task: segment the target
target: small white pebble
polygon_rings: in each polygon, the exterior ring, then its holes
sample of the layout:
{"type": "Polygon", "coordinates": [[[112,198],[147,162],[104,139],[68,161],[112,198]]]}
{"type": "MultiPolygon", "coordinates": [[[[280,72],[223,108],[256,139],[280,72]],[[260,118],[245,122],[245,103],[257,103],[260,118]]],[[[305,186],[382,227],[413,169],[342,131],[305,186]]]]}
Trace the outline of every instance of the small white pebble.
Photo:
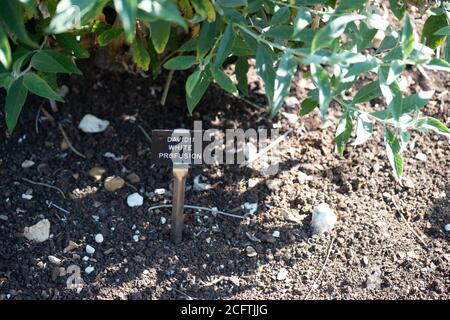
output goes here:
{"type": "Polygon", "coordinates": [[[22,168],[26,169],[31,167],[36,163],[33,161],[29,160],[25,160],[24,162],[23,160],[21,167],[22,165],[22,168]]]}
{"type": "Polygon", "coordinates": [[[105,240],[104,239],[103,235],[99,233],[100,234],[96,234],[95,237],[95,241],[100,244],[101,243],[105,240]]]}
{"type": "Polygon", "coordinates": [[[424,161],[424,162],[427,161],[427,157],[424,153],[418,152],[420,153],[417,153],[415,157],[417,160],[424,161]]]}
{"type": "Polygon", "coordinates": [[[163,224],[165,224],[167,221],[165,217],[161,217],[160,219],[160,223],[163,224]]]}
{"type": "Polygon", "coordinates": [[[163,188],[157,188],[159,189],[155,189],[154,192],[156,195],[164,195],[166,192],[167,191],[163,188]]]}
{"type": "Polygon", "coordinates": [[[139,236],[138,235],[134,235],[133,238],[134,241],[137,242],[139,241],[139,236]]]}
{"type": "Polygon", "coordinates": [[[127,205],[130,207],[135,207],[142,206],[143,204],[143,197],[138,193],[133,193],[127,197],[127,205]]]}
{"type": "Polygon", "coordinates": [[[320,234],[331,231],[334,227],[337,221],[337,217],[328,204],[322,203],[314,208],[312,216],[311,225],[313,234],[320,234]]]}
{"type": "Polygon", "coordinates": [[[26,200],[30,200],[34,197],[30,194],[22,194],[22,199],[26,200]]]}
{"type": "Polygon", "coordinates": [[[280,231],[276,230],[272,233],[272,235],[273,237],[278,238],[280,237],[280,231]]]}
{"type": "Polygon", "coordinates": [[[209,236],[207,239],[206,237],[206,241],[209,245],[211,241],[211,239],[209,236]]]}
{"type": "Polygon", "coordinates": [[[450,224],[446,224],[444,228],[446,230],[444,231],[450,232],[450,224]]]}
{"type": "Polygon", "coordinates": [[[85,256],[81,259],[86,262],[89,260],[89,257],[87,256],[85,256]]]}
{"type": "Polygon", "coordinates": [[[88,274],[92,273],[94,271],[94,267],[90,265],[89,266],[85,268],[85,272],[88,274]]]}
{"type": "Polygon", "coordinates": [[[95,252],[95,248],[89,245],[87,245],[86,248],[86,253],[91,254],[93,254],[95,252]]]}

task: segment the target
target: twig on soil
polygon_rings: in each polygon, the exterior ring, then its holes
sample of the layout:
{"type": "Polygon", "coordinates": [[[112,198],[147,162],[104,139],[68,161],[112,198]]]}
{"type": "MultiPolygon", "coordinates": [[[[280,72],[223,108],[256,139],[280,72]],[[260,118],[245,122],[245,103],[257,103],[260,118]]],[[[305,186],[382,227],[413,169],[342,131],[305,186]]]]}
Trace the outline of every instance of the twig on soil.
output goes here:
{"type": "Polygon", "coordinates": [[[322,274],[329,259],[329,258],[332,248],[335,238],[333,237],[330,244],[325,261],[324,262],[318,276],[317,277],[314,281],[307,294],[304,299],[304,300],[308,299],[309,296],[315,287],[316,284],[319,280],[322,275],[322,274]]]}
{"type": "Polygon", "coordinates": [[[178,293],[184,296],[189,300],[197,300],[192,297],[183,292],[182,291],[172,287],[172,291],[173,290],[178,293]]]}
{"type": "Polygon", "coordinates": [[[160,102],[162,106],[164,106],[167,98],[168,92],[170,88],[170,84],[171,84],[174,72],[174,70],[170,70],[168,77],[165,84],[164,90],[162,95],[161,102],[160,102]]]}
{"type": "Polygon", "coordinates": [[[41,107],[39,107],[36,115],[35,122],[35,128],[36,134],[39,134],[39,127],[38,129],[39,123],[39,116],[41,111],[41,107]]]}
{"type": "Polygon", "coordinates": [[[394,206],[402,219],[408,228],[419,240],[424,246],[427,250],[428,249],[428,245],[427,244],[422,238],[412,227],[407,220],[403,214],[401,209],[394,198],[393,196],[391,199],[394,206]]]}
{"type": "MultiPolygon", "coordinates": [[[[201,210],[205,211],[214,212],[212,213],[228,216],[235,218],[242,219],[246,219],[246,217],[244,216],[235,215],[230,213],[225,212],[214,209],[192,205],[184,205],[184,208],[191,209],[201,210]]],[[[170,208],[173,206],[170,204],[168,205],[158,205],[148,208],[148,212],[149,211],[161,208],[170,208]]]]}
{"type": "Polygon", "coordinates": [[[63,197],[64,199],[66,198],[64,192],[59,188],[45,183],[37,182],[31,180],[27,178],[22,177],[21,179],[31,184],[38,185],[46,187],[57,190],[63,197]]]}
{"type": "Polygon", "coordinates": [[[53,125],[57,124],[56,123],[56,122],[53,116],[42,106],[41,105],[40,109],[48,119],[51,123],[53,125]]]}
{"type": "Polygon", "coordinates": [[[69,147],[74,153],[83,158],[86,158],[86,156],[73,147],[73,146],[63,128],[61,124],[59,123],[58,122],[58,127],[62,134],[69,147]]]}
{"type": "Polygon", "coordinates": [[[142,126],[138,124],[137,126],[141,131],[146,138],[148,139],[150,143],[152,143],[152,139],[151,138],[142,126]]]}
{"type": "Polygon", "coordinates": [[[283,134],[283,135],[279,137],[274,141],[264,148],[251,159],[247,161],[240,165],[240,167],[247,166],[249,165],[260,158],[260,157],[264,155],[268,152],[273,148],[279,144],[286,139],[286,137],[294,130],[291,128],[283,134]]]}

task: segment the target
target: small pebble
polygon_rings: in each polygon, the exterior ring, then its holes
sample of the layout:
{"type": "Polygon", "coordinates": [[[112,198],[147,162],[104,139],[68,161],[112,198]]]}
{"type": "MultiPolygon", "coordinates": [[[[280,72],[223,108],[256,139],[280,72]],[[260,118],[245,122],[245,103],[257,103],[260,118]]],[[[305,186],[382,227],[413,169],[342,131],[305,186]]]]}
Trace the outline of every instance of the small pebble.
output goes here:
{"type": "Polygon", "coordinates": [[[85,272],[88,274],[92,273],[94,271],[94,267],[90,265],[89,266],[85,268],[85,272]]]}
{"type": "Polygon", "coordinates": [[[278,238],[280,237],[280,231],[276,230],[272,233],[272,235],[273,237],[278,238]]]}
{"type": "Polygon", "coordinates": [[[35,164],[35,162],[30,160],[26,160],[24,161],[23,161],[21,166],[23,167],[21,168],[27,169],[31,167],[35,164]]]}
{"type": "Polygon", "coordinates": [[[89,257],[87,256],[85,256],[81,259],[86,262],[89,261],[89,257]]]}
{"type": "Polygon", "coordinates": [[[160,223],[163,224],[165,224],[167,221],[165,217],[161,217],[160,219],[160,223]]]}
{"type": "Polygon", "coordinates": [[[143,204],[143,197],[138,193],[133,193],[127,197],[127,203],[129,207],[135,207],[142,206],[143,204]]]}
{"type": "Polygon", "coordinates": [[[52,255],[50,255],[49,254],[48,259],[52,264],[59,265],[62,263],[62,260],[52,255]]]}
{"type": "Polygon", "coordinates": [[[85,251],[86,249],[86,253],[90,254],[94,254],[95,252],[95,248],[89,245],[87,245],[85,251]]]}
{"type": "Polygon", "coordinates": [[[166,192],[167,191],[163,188],[157,188],[159,189],[155,189],[154,192],[156,195],[164,195],[166,192]]]}
{"type": "Polygon", "coordinates": [[[109,125],[109,121],[100,119],[95,116],[90,114],[86,114],[82,119],[79,124],[79,129],[86,133],[99,133],[104,131],[109,125]]]}
{"type": "Polygon", "coordinates": [[[284,268],[280,269],[280,270],[277,275],[277,279],[278,281],[282,281],[286,279],[288,274],[288,271],[284,268]]]}
{"type": "Polygon", "coordinates": [[[248,246],[245,248],[246,254],[248,257],[256,257],[258,254],[256,250],[251,246],[248,246]]]}
{"type": "Polygon", "coordinates": [[[300,104],[298,98],[294,96],[289,96],[284,99],[285,104],[288,109],[292,109],[299,105],[300,104]]]}
{"type": "Polygon", "coordinates": [[[104,184],[105,189],[110,192],[114,192],[120,189],[125,185],[125,181],[122,178],[114,176],[110,176],[105,179],[104,184]]]}
{"type": "Polygon", "coordinates": [[[444,228],[446,230],[444,231],[450,232],[450,224],[446,224],[444,228]]]}
{"type": "Polygon", "coordinates": [[[136,242],[140,241],[139,240],[139,236],[137,235],[133,235],[133,240],[136,242]]]}
{"type": "Polygon", "coordinates": [[[417,160],[424,161],[424,162],[427,161],[427,157],[424,153],[418,152],[420,153],[417,153],[415,157],[417,160]]]}
{"type": "Polygon", "coordinates": [[[100,234],[96,234],[95,237],[95,241],[100,244],[101,243],[105,240],[104,239],[103,235],[99,233],[100,234]]]}
{"type": "Polygon", "coordinates": [[[322,203],[314,208],[312,216],[311,225],[313,234],[321,234],[326,232],[330,232],[334,227],[337,221],[337,217],[331,209],[328,204],[322,203]]]}
{"type": "Polygon", "coordinates": [[[22,199],[26,200],[30,200],[34,197],[30,194],[22,194],[22,199]]]}

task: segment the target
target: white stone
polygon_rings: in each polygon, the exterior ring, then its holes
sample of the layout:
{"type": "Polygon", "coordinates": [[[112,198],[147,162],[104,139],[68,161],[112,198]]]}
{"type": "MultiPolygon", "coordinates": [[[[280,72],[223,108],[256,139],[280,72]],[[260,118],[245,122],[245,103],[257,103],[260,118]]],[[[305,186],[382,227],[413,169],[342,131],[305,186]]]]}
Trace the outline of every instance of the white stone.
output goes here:
{"type": "Polygon", "coordinates": [[[291,124],[296,124],[298,121],[298,115],[290,113],[282,112],[282,115],[286,118],[288,123],[291,124]]]}
{"type": "Polygon", "coordinates": [[[136,242],[140,241],[139,240],[139,236],[137,235],[133,235],[133,240],[136,242]]]}
{"type": "Polygon", "coordinates": [[[417,160],[424,161],[424,162],[427,161],[427,157],[424,153],[418,152],[420,153],[417,153],[415,157],[417,160]]]}
{"type": "Polygon", "coordinates": [[[257,211],[258,205],[257,203],[249,203],[247,202],[242,205],[241,204],[241,208],[247,210],[248,214],[252,215],[257,211]]]}
{"type": "Polygon", "coordinates": [[[193,189],[196,191],[203,191],[211,189],[212,187],[208,182],[208,181],[205,177],[201,175],[198,175],[194,178],[193,183],[193,189]]]}
{"type": "Polygon", "coordinates": [[[135,207],[142,206],[143,204],[143,197],[138,193],[133,193],[127,197],[127,203],[129,207],[135,207]]]}
{"type": "Polygon", "coordinates": [[[94,254],[95,252],[95,248],[89,245],[86,245],[86,249],[85,247],[86,253],[90,254],[94,254]]]}
{"type": "Polygon", "coordinates": [[[249,142],[245,144],[244,149],[244,155],[246,160],[249,161],[253,160],[256,157],[257,153],[257,147],[252,143],[249,142]]]}
{"type": "Polygon", "coordinates": [[[310,176],[309,176],[305,173],[301,171],[299,171],[297,175],[297,180],[298,180],[300,184],[304,184],[308,181],[312,180],[313,178],[310,176]]]}
{"type": "Polygon", "coordinates": [[[79,129],[86,133],[99,133],[105,131],[106,129],[109,125],[109,121],[100,119],[95,116],[90,114],[86,114],[82,119],[79,124],[79,129]]]}
{"type": "Polygon", "coordinates": [[[52,255],[50,255],[49,254],[48,259],[52,264],[60,265],[62,262],[62,260],[52,255]]]}
{"type": "Polygon", "coordinates": [[[450,224],[446,224],[444,227],[445,231],[450,232],[450,224]]]}
{"type": "Polygon", "coordinates": [[[104,239],[103,235],[99,233],[100,234],[96,234],[95,237],[95,241],[100,244],[101,243],[105,240],[104,239]]]}
{"type": "Polygon", "coordinates": [[[267,188],[272,191],[275,191],[279,189],[282,183],[282,180],[280,179],[269,179],[271,180],[267,180],[266,183],[267,188]]]}
{"type": "Polygon", "coordinates": [[[282,281],[286,279],[288,274],[288,271],[284,268],[280,269],[280,270],[277,275],[277,279],[278,281],[282,281]]]}
{"type": "Polygon", "coordinates": [[[276,230],[272,233],[272,235],[273,237],[278,238],[280,237],[280,231],[276,230]]]}
{"type": "Polygon", "coordinates": [[[22,199],[26,200],[30,200],[34,197],[30,194],[22,194],[22,199]]]}
{"type": "Polygon", "coordinates": [[[94,267],[90,265],[89,266],[85,268],[85,272],[88,274],[92,273],[94,271],[94,267]]]}
{"type": "Polygon", "coordinates": [[[256,186],[259,182],[259,179],[254,178],[250,178],[248,181],[248,188],[252,188],[256,186]]]}
{"type": "Polygon", "coordinates": [[[155,189],[154,192],[156,195],[164,195],[166,192],[167,191],[163,188],[157,188],[159,189],[155,189]]]}
{"type": "Polygon", "coordinates": [[[337,221],[337,217],[327,203],[321,203],[313,209],[311,224],[313,234],[320,234],[331,231],[334,227],[337,221]]]}
{"type": "Polygon", "coordinates": [[[89,261],[89,257],[87,256],[85,256],[81,259],[86,262],[89,261]]]}
{"type": "Polygon", "coordinates": [[[288,109],[292,109],[299,105],[300,103],[296,96],[289,96],[284,99],[284,102],[286,106],[288,109]]]}
{"type": "Polygon", "coordinates": [[[27,160],[23,161],[21,165],[22,167],[22,168],[26,169],[32,167],[35,163],[35,162],[30,160],[27,160]]]}
{"type": "Polygon", "coordinates": [[[42,242],[46,241],[49,237],[50,233],[50,221],[47,219],[43,219],[34,225],[29,227],[25,227],[24,231],[23,236],[29,240],[37,242],[42,242]]]}
{"type": "Polygon", "coordinates": [[[160,219],[160,223],[163,224],[165,224],[167,221],[165,217],[161,217],[160,219]]]}

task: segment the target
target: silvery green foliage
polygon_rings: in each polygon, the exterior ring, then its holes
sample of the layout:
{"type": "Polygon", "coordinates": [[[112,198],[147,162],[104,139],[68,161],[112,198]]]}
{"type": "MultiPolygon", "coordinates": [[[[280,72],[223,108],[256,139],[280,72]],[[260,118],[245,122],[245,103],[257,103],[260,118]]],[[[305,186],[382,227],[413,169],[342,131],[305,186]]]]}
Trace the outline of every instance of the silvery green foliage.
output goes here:
{"type": "Polygon", "coordinates": [[[80,73],[74,59],[89,58],[89,51],[82,44],[85,37],[94,37],[97,46],[107,46],[122,36],[130,47],[133,60],[137,67],[156,76],[162,68],[173,70],[192,70],[185,84],[187,109],[191,114],[212,82],[234,95],[248,95],[247,76],[249,58],[256,58],[256,71],[263,80],[271,117],[275,117],[289,91],[290,85],[299,64],[307,65],[310,71],[304,76],[310,76],[316,87],[301,104],[300,115],[306,115],[317,108],[324,120],[327,116],[329,107],[334,101],[343,108],[343,113],[336,131],[336,151],[342,155],[354,129],[357,137],[350,145],[359,145],[370,139],[375,121],[383,124],[386,150],[396,178],[400,180],[403,170],[402,152],[409,140],[411,130],[430,131],[449,136],[450,130],[437,119],[421,116],[421,110],[433,96],[433,91],[421,91],[406,96],[401,88],[406,67],[414,66],[425,72],[429,70],[450,71],[450,4],[446,1],[417,1],[420,13],[427,17],[420,39],[416,37],[414,22],[407,12],[408,1],[389,0],[389,13],[402,22],[402,28],[394,29],[384,17],[376,3],[368,0],[279,0],[59,0],[45,0],[38,2],[31,0],[2,0],[0,7],[0,86],[6,90],[5,110],[7,129],[10,134],[15,126],[28,94],[32,93],[51,100],[63,101],[56,92],[56,73],[80,73]],[[237,84],[223,71],[222,65],[229,57],[236,57],[235,69],[237,84]],[[100,17],[106,5],[116,11],[120,24],[110,24],[100,17]],[[373,112],[362,111],[359,106],[376,98],[382,99],[382,108],[373,112]],[[363,85],[350,99],[343,94],[363,80],[363,85]],[[373,45],[375,35],[381,33],[385,36],[377,48],[373,45]],[[180,42],[179,31],[192,34],[187,41],[180,42]],[[436,52],[443,48],[441,58],[436,58],[436,52]]]}

